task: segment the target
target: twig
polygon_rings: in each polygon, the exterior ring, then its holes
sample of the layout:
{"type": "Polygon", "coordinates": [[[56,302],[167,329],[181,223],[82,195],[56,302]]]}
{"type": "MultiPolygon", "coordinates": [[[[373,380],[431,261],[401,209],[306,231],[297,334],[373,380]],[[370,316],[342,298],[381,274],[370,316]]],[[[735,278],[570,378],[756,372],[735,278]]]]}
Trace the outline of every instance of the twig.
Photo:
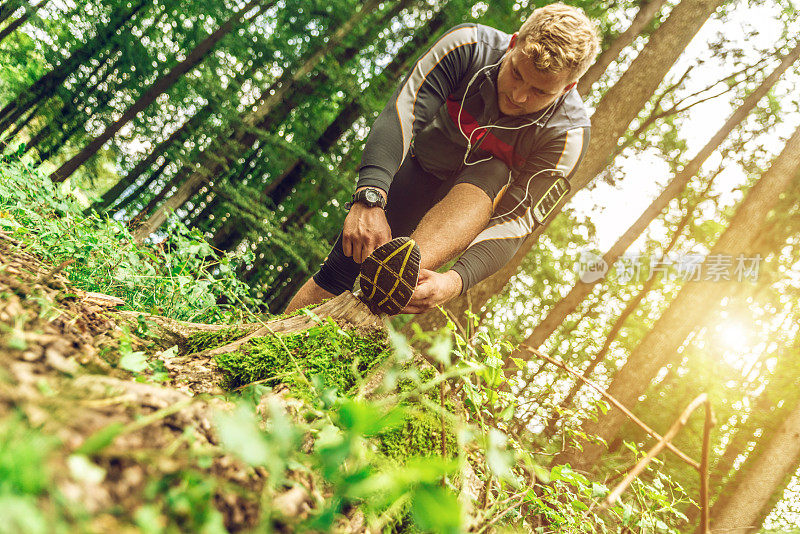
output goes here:
{"type": "Polygon", "coordinates": [[[502,518],[510,511],[520,506],[525,500],[525,495],[528,491],[526,490],[510,497],[504,502],[508,502],[508,500],[512,499],[518,495],[520,496],[519,500],[506,508],[497,514],[494,519],[482,527],[478,532],[478,534],[481,534],[486,531],[490,528],[498,521],[502,518]]]}
{"type": "Polygon", "coordinates": [[[709,480],[709,474],[708,469],[709,465],[710,443],[710,433],[711,429],[716,423],[715,417],[710,402],[706,399],[705,412],[705,418],[702,451],[702,455],[700,469],[700,499],[702,512],[700,528],[701,534],[707,534],[711,532],[710,527],[708,490],[709,480]]]}
{"type": "MultiPolygon", "coordinates": [[[[520,347],[568,372],[602,395],[607,400],[626,415],[633,422],[652,437],[658,440],[663,439],[661,435],[656,432],[648,426],[617,400],[591,381],[585,378],[579,373],[571,369],[562,363],[525,344],[521,344],[520,347]]],[[[671,443],[667,443],[666,447],[695,469],[699,469],[700,464],[681,451],[671,443]]]]}
{"type": "Polygon", "coordinates": [[[688,421],[689,416],[702,404],[707,402],[707,394],[703,393],[694,399],[687,407],[680,416],[673,424],[665,435],[648,452],[616,487],[609,494],[601,506],[601,509],[607,509],[614,505],[614,504],[629,485],[641,473],[657,454],[663,450],[688,421]]]}
{"type": "Polygon", "coordinates": [[[54,267],[49,271],[38,278],[37,283],[44,285],[56,275],[68,266],[75,262],[75,258],[71,258],[64,261],[59,265],[54,267]]]}
{"type": "MultiPolygon", "coordinates": [[[[439,385],[440,406],[441,410],[440,416],[441,430],[441,455],[444,460],[447,452],[446,447],[446,428],[444,416],[445,408],[444,391],[445,383],[443,380],[439,385]]],[[[440,374],[444,371],[444,366],[440,362],[439,369],[440,374]]],[[[445,486],[445,478],[443,477],[441,482],[443,487],[445,486]]]]}

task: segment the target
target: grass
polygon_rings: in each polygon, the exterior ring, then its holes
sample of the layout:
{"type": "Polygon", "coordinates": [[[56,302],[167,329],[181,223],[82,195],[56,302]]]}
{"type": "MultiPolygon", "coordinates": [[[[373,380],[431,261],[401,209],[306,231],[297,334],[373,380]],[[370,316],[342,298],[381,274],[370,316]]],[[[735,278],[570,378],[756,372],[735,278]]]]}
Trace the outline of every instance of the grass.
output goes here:
{"type": "Polygon", "coordinates": [[[155,244],[136,244],[124,223],[108,218],[84,215],[80,203],[69,191],[51,182],[47,176],[12,157],[5,157],[0,162],[0,230],[23,243],[28,251],[56,266],[71,260],[64,268],[64,272],[73,284],[82,289],[113,295],[126,300],[125,308],[185,320],[212,322],[234,322],[242,320],[244,308],[258,306],[249,296],[248,287],[235,277],[232,256],[217,256],[198,231],[176,224],[166,237],[170,250],[155,244]],[[221,297],[233,304],[224,306],[216,304],[221,297]]]}

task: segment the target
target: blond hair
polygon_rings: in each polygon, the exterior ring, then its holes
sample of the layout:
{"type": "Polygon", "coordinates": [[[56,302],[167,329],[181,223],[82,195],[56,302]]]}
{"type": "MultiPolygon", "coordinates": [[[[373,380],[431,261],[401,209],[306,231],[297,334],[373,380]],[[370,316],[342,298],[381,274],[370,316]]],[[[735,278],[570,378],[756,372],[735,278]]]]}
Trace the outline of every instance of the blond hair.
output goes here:
{"type": "Polygon", "coordinates": [[[589,68],[599,49],[599,40],[596,27],[581,9],[560,3],[555,3],[536,9],[522,25],[518,33],[518,45],[526,56],[533,60],[534,66],[539,71],[557,74],[565,71],[569,72],[571,81],[575,81],[589,68]]]}

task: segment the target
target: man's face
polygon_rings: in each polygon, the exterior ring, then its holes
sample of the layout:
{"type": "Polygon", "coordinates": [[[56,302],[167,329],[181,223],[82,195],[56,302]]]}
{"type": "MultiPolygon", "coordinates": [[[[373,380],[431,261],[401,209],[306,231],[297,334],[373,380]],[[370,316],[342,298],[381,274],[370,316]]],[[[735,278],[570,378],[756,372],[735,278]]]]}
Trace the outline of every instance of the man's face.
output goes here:
{"type": "Polygon", "coordinates": [[[518,43],[514,34],[508,51],[501,64],[499,72],[497,85],[499,109],[504,115],[525,115],[544,109],[574,85],[569,78],[569,73],[552,74],[537,70],[520,48],[514,45],[518,43]]]}

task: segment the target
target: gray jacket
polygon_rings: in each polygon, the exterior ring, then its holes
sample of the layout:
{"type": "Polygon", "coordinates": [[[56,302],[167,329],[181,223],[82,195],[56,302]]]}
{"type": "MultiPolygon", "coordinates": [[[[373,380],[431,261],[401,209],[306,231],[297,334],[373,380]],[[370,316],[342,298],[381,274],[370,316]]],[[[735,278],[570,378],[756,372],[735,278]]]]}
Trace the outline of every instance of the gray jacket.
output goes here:
{"type": "Polygon", "coordinates": [[[511,35],[483,25],[463,24],[450,29],[419,59],[374,123],[365,146],[359,171],[358,186],[373,186],[388,191],[392,178],[411,149],[424,169],[444,180],[454,178],[480,184],[494,202],[495,212],[486,228],[470,245],[453,267],[462,278],[464,291],[503,266],[541,221],[536,215],[537,199],[547,192],[553,176],[561,175],[569,181],[583,156],[588,143],[590,122],[580,97],[574,87],[549,107],[525,116],[505,116],[498,109],[496,80],[501,61],[509,45],[511,35]]]}

